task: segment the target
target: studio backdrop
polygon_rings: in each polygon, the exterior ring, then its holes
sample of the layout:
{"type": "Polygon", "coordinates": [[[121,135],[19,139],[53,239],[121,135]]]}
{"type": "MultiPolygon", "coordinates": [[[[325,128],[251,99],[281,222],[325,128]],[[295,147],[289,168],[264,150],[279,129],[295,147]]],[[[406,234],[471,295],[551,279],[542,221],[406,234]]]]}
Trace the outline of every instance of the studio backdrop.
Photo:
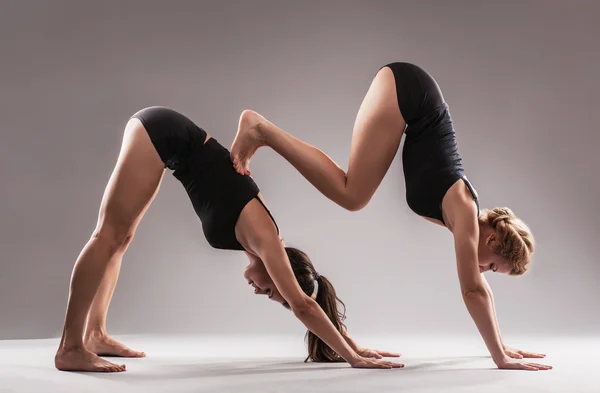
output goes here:
{"type": "MultiPolygon", "coordinates": [[[[486,274],[495,294],[501,330],[507,334],[584,334],[599,331],[600,317],[598,310],[600,267],[597,256],[600,215],[598,103],[600,53],[598,49],[598,5],[587,1],[258,1],[3,1],[0,19],[0,339],[58,337],[62,327],[72,266],[95,226],[101,197],[118,156],[124,126],[131,115],[145,106],[164,105],[184,113],[228,148],[233,140],[241,111],[248,108],[257,110],[289,132],[322,149],[343,167],[347,168],[353,124],[360,103],[378,69],[388,62],[405,61],[420,65],[437,79],[451,110],[467,174],[479,193],[482,207],[508,206],[532,228],[538,247],[530,272],[519,278],[486,274]]],[[[272,150],[261,149],[251,163],[252,173],[275,217],[287,244],[306,250],[322,275],[330,278],[347,307],[348,329],[356,334],[468,334],[476,330],[461,299],[451,233],[414,215],[406,205],[401,162],[399,154],[369,206],[358,212],[347,212],[325,198],[272,150]]],[[[107,322],[112,334],[151,333],[303,334],[303,327],[286,309],[253,294],[242,275],[246,260],[244,254],[210,249],[183,187],[167,172],[156,199],[142,221],[125,259],[107,322]]]]}

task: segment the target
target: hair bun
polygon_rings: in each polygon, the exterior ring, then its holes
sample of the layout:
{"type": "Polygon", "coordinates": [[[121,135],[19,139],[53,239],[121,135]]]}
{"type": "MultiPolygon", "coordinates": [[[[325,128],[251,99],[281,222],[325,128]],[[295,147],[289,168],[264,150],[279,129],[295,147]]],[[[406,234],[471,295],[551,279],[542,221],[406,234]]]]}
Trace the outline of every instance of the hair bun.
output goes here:
{"type": "Polygon", "coordinates": [[[511,220],[511,216],[507,215],[502,215],[497,218],[498,221],[501,221],[507,223],[511,220]]]}
{"type": "Polygon", "coordinates": [[[490,217],[492,220],[492,225],[495,226],[502,222],[502,223],[506,223],[508,224],[514,216],[514,214],[511,209],[510,209],[506,207],[500,207],[493,209],[493,213],[492,217],[490,217]]]}
{"type": "Polygon", "coordinates": [[[502,216],[506,215],[507,216],[513,216],[514,214],[510,208],[506,207],[499,207],[494,209],[497,214],[502,216]]]}

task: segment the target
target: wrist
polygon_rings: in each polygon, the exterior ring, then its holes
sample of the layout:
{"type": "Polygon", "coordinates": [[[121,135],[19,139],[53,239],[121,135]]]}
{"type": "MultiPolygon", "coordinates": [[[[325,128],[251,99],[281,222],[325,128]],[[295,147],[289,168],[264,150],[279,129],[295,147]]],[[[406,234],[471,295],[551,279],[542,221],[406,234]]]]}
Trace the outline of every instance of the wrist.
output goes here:
{"type": "Polygon", "coordinates": [[[496,365],[500,365],[506,363],[508,356],[503,352],[500,354],[492,355],[492,358],[494,362],[496,365]]]}
{"type": "Polygon", "coordinates": [[[362,360],[362,358],[358,353],[354,352],[353,354],[349,356],[349,359],[346,359],[347,363],[351,365],[351,366],[355,366],[354,365],[362,360]]]}
{"type": "Polygon", "coordinates": [[[361,358],[361,357],[351,344],[346,340],[346,337],[342,337],[344,338],[344,344],[345,344],[342,351],[337,351],[338,355],[348,363],[351,365],[353,365],[362,359],[361,358]]]}
{"type": "Polygon", "coordinates": [[[499,344],[500,344],[501,345],[492,347],[490,352],[493,360],[497,365],[501,363],[504,363],[508,357],[505,352],[504,345],[501,341],[499,344]]]}

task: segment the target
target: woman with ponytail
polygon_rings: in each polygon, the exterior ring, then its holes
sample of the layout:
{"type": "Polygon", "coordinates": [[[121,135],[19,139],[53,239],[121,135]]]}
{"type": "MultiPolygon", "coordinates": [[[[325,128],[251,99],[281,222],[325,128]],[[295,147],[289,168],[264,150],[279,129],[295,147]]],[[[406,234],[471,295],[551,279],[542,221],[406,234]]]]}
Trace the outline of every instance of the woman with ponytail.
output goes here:
{"type": "Polygon", "coordinates": [[[349,339],[342,325],[343,313],[338,312],[338,299],[330,282],[317,274],[307,255],[295,248],[285,248],[274,218],[264,202],[258,187],[250,176],[241,175],[235,171],[228,150],[185,115],[165,107],[148,107],[134,114],[126,124],[119,156],[102,198],[97,225],[75,263],[73,270],[62,337],[54,359],[55,367],[62,371],[123,372],[127,366],[106,361],[102,356],[131,357],[144,357],[145,353],[132,350],[109,336],[106,327],[108,308],[116,286],[123,257],[131,242],[141,220],[157,193],[167,168],[186,190],[192,206],[201,221],[204,237],[212,247],[223,250],[245,251],[250,261],[243,274],[257,294],[265,295],[289,308],[298,319],[309,331],[309,358],[316,361],[345,361],[355,368],[400,368],[402,364],[381,360],[380,352],[361,349],[349,339]]]}
{"type": "MultiPolygon", "coordinates": [[[[534,249],[534,240],[529,228],[506,207],[480,211],[478,195],[465,174],[448,106],[437,83],[432,76],[415,64],[397,62],[389,64],[379,69],[370,86],[356,117],[347,172],[343,170],[324,153],[315,147],[289,134],[259,114],[250,110],[244,111],[240,118],[238,133],[231,148],[231,158],[239,174],[249,174],[249,161],[259,147],[268,146],[282,156],[325,196],[347,210],[358,211],[367,205],[387,172],[399,148],[401,137],[405,135],[402,157],[408,206],[418,215],[432,222],[446,227],[453,234],[461,292],[464,302],[497,366],[504,369],[547,370],[549,366],[522,360],[528,357],[539,358],[543,355],[513,349],[505,345],[501,337],[496,318],[492,292],[482,273],[488,271],[520,276],[527,271],[534,249]]],[[[310,354],[316,358],[331,358],[331,353],[314,344],[310,354]]]]}

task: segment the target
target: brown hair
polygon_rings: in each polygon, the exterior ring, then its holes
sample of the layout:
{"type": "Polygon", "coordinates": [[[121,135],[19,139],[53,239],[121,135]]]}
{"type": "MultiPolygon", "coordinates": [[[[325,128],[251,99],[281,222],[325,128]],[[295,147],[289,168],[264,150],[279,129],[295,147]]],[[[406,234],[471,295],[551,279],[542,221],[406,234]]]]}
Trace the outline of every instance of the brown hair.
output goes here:
{"type": "MultiPolygon", "coordinates": [[[[345,319],[345,305],[338,297],[332,284],[327,278],[318,274],[317,273],[308,255],[299,249],[291,247],[286,247],[285,249],[291,264],[292,269],[298,282],[304,293],[310,296],[314,290],[314,280],[318,281],[318,292],[316,297],[316,301],[328,317],[338,331],[342,334],[345,329],[343,322],[345,319]],[[342,311],[338,310],[338,303],[340,304],[342,311]]],[[[304,362],[309,360],[316,362],[343,362],[344,360],[324,342],[312,332],[307,331],[306,335],[306,339],[308,350],[308,355],[304,362]]],[[[287,309],[289,305],[284,304],[287,309]]]]}
{"type": "Polygon", "coordinates": [[[511,265],[510,275],[522,275],[528,270],[528,266],[535,248],[535,243],[534,238],[528,226],[513,213],[510,209],[505,207],[501,208],[498,207],[493,209],[484,209],[479,218],[480,223],[490,226],[494,230],[495,234],[488,242],[493,253],[502,257],[508,261],[511,265]]]}

